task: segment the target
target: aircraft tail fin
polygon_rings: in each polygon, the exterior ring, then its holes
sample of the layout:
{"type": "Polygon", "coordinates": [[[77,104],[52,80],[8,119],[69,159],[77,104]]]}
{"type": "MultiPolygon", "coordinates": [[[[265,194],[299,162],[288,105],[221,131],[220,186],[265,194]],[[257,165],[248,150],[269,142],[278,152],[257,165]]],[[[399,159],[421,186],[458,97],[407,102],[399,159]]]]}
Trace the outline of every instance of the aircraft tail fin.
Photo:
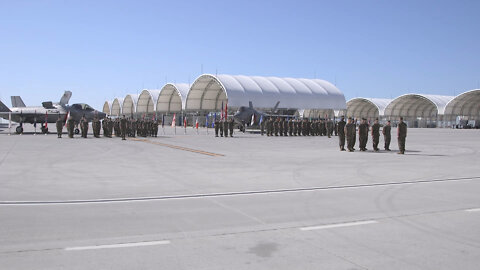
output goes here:
{"type": "Polygon", "coordinates": [[[273,110],[274,113],[278,112],[277,111],[278,106],[280,102],[281,101],[277,101],[277,102],[274,107],[273,110]]]}
{"type": "Polygon", "coordinates": [[[11,112],[11,111],[4,103],[0,101],[0,112],[11,112]]]}
{"type": "Polygon", "coordinates": [[[26,107],[25,103],[23,101],[20,96],[11,96],[12,107],[26,107]]]}
{"type": "Polygon", "coordinates": [[[63,95],[60,100],[59,104],[63,106],[69,103],[69,101],[72,95],[72,92],[70,91],[65,91],[63,95]]]}

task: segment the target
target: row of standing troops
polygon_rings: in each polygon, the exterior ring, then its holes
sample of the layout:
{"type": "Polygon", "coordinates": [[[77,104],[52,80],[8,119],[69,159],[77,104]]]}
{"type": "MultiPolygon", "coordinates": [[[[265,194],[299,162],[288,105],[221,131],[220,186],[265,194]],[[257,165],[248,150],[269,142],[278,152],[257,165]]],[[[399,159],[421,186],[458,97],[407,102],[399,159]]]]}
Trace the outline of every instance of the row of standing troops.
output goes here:
{"type": "MultiPolygon", "coordinates": [[[[339,146],[341,151],[345,151],[345,140],[346,138],[348,151],[353,152],[356,140],[356,125],[352,118],[348,118],[348,122],[346,123],[343,116],[341,120],[338,124],[339,146]]],[[[379,151],[378,147],[380,135],[380,127],[381,127],[377,118],[371,128],[371,130],[365,118],[363,119],[358,127],[359,143],[360,151],[365,151],[367,150],[366,146],[368,141],[368,133],[371,131],[374,151],[379,151]]],[[[405,150],[405,143],[407,135],[407,126],[402,117],[400,119],[397,129],[397,135],[399,150],[398,154],[404,154],[405,150]]],[[[387,124],[383,127],[382,132],[384,136],[384,148],[386,151],[390,151],[391,133],[391,122],[387,120],[387,124]]]]}
{"type": "Polygon", "coordinates": [[[233,137],[234,123],[234,119],[232,118],[229,120],[226,119],[222,120],[215,119],[214,124],[215,133],[215,137],[218,137],[220,132],[220,137],[222,137],[225,135],[227,138],[230,132],[230,137],[233,137]]]}
{"type": "MultiPolygon", "coordinates": [[[[124,141],[126,136],[135,137],[136,135],[146,137],[148,136],[157,137],[159,122],[158,120],[140,119],[136,120],[132,119],[127,119],[124,115],[121,119],[119,118],[113,120],[107,117],[102,122],[95,116],[92,122],[93,137],[100,138],[100,131],[103,127],[103,136],[111,138],[113,134],[118,137],[122,137],[124,141]]],[[[79,124],[81,131],[81,137],[87,138],[88,126],[88,120],[84,117],[82,117],[79,124]]],[[[75,123],[73,118],[69,117],[66,124],[69,138],[74,138],[75,123]]],[[[63,130],[64,122],[60,115],[56,123],[56,125],[58,138],[61,138],[63,130]]]]}
{"type": "Polygon", "coordinates": [[[275,120],[272,118],[270,118],[260,124],[261,132],[262,136],[265,132],[266,128],[266,135],[269,136],[327,136],[330,138],[335,130],[335,125],[333,121],[329,119],[327,120],[322,119],[316,120],[311,121],[307,119],[302,120],[292,119],[287,120],[279,117],[275,120]]]}

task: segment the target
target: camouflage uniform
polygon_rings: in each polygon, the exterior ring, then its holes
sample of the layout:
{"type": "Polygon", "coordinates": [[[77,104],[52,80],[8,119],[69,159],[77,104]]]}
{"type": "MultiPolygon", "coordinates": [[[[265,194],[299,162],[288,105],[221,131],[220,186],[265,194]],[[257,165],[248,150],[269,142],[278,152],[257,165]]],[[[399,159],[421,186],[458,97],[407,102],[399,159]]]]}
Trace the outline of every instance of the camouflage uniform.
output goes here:
{"type": "Polygon", "coordinates": [[[220,122],[216,119],[214,121],[215,137],[218,137],[219,130],[219,126],[220,122]]]}
{"type": "Polygon", "coordinates": [[[359,146],[361,151],[366,151],[367,149],[366,147],[368,139],[368,135],[369,127],[365,120],[365,118],[359,126],[358,135],[359,133],[359,146]]]}
{"type": "Polygon", "coordinates": [[[125,135],[126,137],[127,127],[127,120],[124,115],[123,117],[120,121],[120,125],[121,133],[122,140],[126,140],[125,135]]]}
{"type": "Polygon", "coordinates": [[[74,137],[74,133],[75,123],[72,117],[70,117],[67,121],[67,126],[68,134],[69,138],[73,138],[74,137]]]}
{"type": "Polygon", "coordinates": [[[62,137],[63,125],[64,125],[63,122],[62,118],[59,115],[57,122],[56,120],[56,124],[57,134],[58,138],[61,138],[62,137]]]}
{"type": "Polygon", "coordinates": [[[346,124],[343,117],[342,117],[340,122],[339,120],[337,127],[339,138],[339,146],[341,151],[345,151],[345,147],[344,149],[345,143],[345,126],[346,124]]]}
{"type": "Polygon", "coordinates": [[[389,146],[390,146],[391,138],[391,129],[390,120],[389,122],[388,120],[387,125],[384,126],[382,132],[384,136],[384,148],[386,151],[390,151],[389,146]]]}
{"type": "Polygon", "coordinates": [[[373,147],[374,151],[379,151],[378,147],[380,134],[380,125],[377,120],[372,126],[371,129],[372,139],[373,143],[373,147]]]}
{"type": "Polygon", "coordinates": [[[405,122],[403,122],[403,119],[401,119],[398,125],[397,130],[399,153],[398,151],[399,154],[404,154],[405,152],[405,145],[407,134],[407,126],[405,122]]]}
{"type": "Polygon", "coordinates": [[[354,148],[356,140],[355,136],[356,132],[356,127],[354,123],[352,123],[352,119],[349,119],[347,124],[345,125],[344,132],[346,136],[347,142],[347,148],[350,152],[354,151],[354,148]]]}

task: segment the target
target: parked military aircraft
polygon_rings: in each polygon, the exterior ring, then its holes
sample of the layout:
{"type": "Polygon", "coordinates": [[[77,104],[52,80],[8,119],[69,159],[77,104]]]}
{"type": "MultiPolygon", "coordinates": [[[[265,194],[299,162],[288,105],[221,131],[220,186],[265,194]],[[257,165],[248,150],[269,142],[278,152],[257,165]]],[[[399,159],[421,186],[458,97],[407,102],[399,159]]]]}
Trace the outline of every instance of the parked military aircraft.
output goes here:
{"type": "MultiPolygon", "coordinates": [[[[45,123],[55,123],[59,116],[65,118],[68,114],[74,119],[76,126],[80,121],[81,117],[85,116],[88,121],[91,121],[96,115],[98,119],[103,119],[106,115],[105,113],[96,111],[96,110],[87,104],[81,103],[67,105],[72,95],[72,91],[65,91],[58,104],[50,101],[43,102],[41,107],[39,106],[26,106],[20,96],[11,96],[12,104],[12,108],[9,108],[0,101],[0,117],[7,119],[11,116],[11,120],[21,124],[15,129],[17,134],[23,133],[23,123],[28,123],[33,124],[40,123],[42,133],[47,133],[48,129],[45,125],[45,123]]],[[[78,134],[78,127],[74,132],[78,134]]]]}
{"type": "Polygon", "coordinates": [[[278,106],[280,102],[278,101],[273,108],[271,113],[262,112],[257,110],[253,108],[253,104],[250,100],[248,107],[244,106],[241,106],[233,116],[235,121],[241,124],[251,124],[252,120],[252,116],[253,118],[253,123],[254,125],[259,123],[261,117],[265,121],[267,116],[272,116],[272,113],[276,113],[277,109],[278,106]]]}

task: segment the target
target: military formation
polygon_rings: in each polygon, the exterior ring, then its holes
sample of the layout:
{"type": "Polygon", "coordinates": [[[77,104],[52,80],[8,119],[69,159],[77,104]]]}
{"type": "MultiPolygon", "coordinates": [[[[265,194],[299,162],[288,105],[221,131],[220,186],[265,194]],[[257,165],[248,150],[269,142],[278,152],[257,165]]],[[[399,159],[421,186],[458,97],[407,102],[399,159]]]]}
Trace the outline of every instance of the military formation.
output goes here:
{"type": "MultiPolygon", "coordinates": [[[[101,131],[103,128],[103,136],[108,138],[117,137],[121,137],[124,141],[128,137],[137,137],[135,136],[145,137],[149,136],[157,138],[159,125],[161,125],[161,121],[154,119],[135,119],[123,117],[114,119],[108,117],[100,121],[96,116],[92,121],[93,136],[96,138],[100,138],[101,131]]],[[[58,138],[62,138],[63,128],[66,127],[69,138],[74,138],[76,125],[72,117],[68,117],[66,124],[63,118],[59,116],[56,122],[57,134],[58,138]]],[[[80,130],[81,137],[87,138],[89,123],[87,119],[83,115],[78,126],[80,130]]]]}
{"type": "Polygon", "coordinates": [[[219,133],[221,137],[228,137],[230,133],[230,137],[233,137],[233,135],[235,123],[233,118],[229,118],[231,119],[222,119],[224,120],[216,119],[214,121],[215,137],[219,137],[219,133]]]}
{"type": "MultiPolygon", "coordinates": [[[[380,130],[381,126],[377,117],[371,127],[369,125],[366,119],[363,118],[358,126],[359,146],[359,151],[367,151],[367,146],[369,131],[372,137],[373,151],[378,152],[379,150],[380,130]]],[[[355,151],[356,136],[357,134],[355,121],[351,118],[349,118],[347,123],[343,116],[338,125],[339,143],[340,151],[347,151],[351,152],[355,151]],[[345,149],[345,142],[347,145],[347,149],[345,149]]],[[[401,116],[397,129],[397,134],[399,151],[398,154],[405,154],[405,143],[407,135],[407,126],[402,117],[401,116]]],[[[384,148],[386,151],[390,151],[391,133],[391,121],[387,121],[386,125],[383,127],[382,132],[384,139],[384,148]]]]}
{"type": "MultiPolygon", "coordinates": [[[[349,117],[346,123],[343,115],[340,120],[336,123],[332,120],[327,118],[318,120],[274,118],[271,117],[260,123],[260,129],[261,135],[272,136],[326,136],[329,138],[334,135],[339,137],[339,143],[340,151],[347,151],[352,152],[356,150],[355,148],[357,133],[357,121],[349,117]]],[[[92,121],[93,136],[99,139],[101,130],[103,127],[103,136],[110,138],[113,136],[120,137],[124,140],[128,137],[134,137],[138,136],[145,137],[157,137],[159,125],[161,125],[161,121],[154,119],[139,119],[127,118],[124,116],[120,118],[112,119],[108,117],[101,121],[95,117],[92,121]]],[[[367,151],[367,146],[369,134],[372,136],[372,145],[375,152],[379,152],[380,132],[383,136],[384,140],[384,150],[390,151],[391,135],[391,122],[388,120],[382,128],[377,117],[371,127],[364,117],[358,125],[359,151],[367,151]]],[[[233,118],[215,119],[214,123],[215,137],[233,137],[235,122],[233,118]]],[[[72,117],[68,118],[66,124],[59,115],[56,125],[58,138],[62,138],[63,127],[66,126],[69,138],[73,138],[75,133],[75,123],[72,117]]],[[[401,116],[397,129],[397,135],[399,151],[398,154],[404,154],[407,134],[407,126],[401,116]]],[[[89,127],[88,120],[83,116],[80,121],[81,137],[87,138],[88,129],[89,127]]]]}
{"type": "Polygon", "coordinates": [[[337,135],[335,123],[330,119],[309,120],[307,119],[287,119],[279,117],[275,119],[271,117],[264,122],[260,123],[260,127],[261,135],[272,136],[327,136],[330,138],[333,134],[337,135]]]}
{"type": "MultiPolygon", "coordinates": [[[[286,119],[281,117],[275,118],[271,117],[260,123],[260,131],[261,135],[272,136],[325,136],[329,138],[334,134],[339,137],[339,143],[340,151],[345,151],[354,152],[357,135],[357,127],[358,126],[359,151],[368,151],[367,146],[369,135],[370,134],[372,138],[373,150],[376,152],[380,151],[379,147],[380,139],[380,133],[382,133],[384,138],[384,149],[390,152],[391,134],[391,122],[387,121],[383,129],[377,117],[371,127],[365,118],[361,119],[360,123],[357,125],[356,120],[349,118],[345,123],[345,117],[342,116],[340,121],[336,123],[332,120],[327,118],[315,120],[303,119],[286,119]]],[[[230,137],[233,137],[234,119],[228,119],[220,120],[216,119],[214,123],[215,131],[215,137],[228,137],[230,132],[230,137]]],[[[397,135],[399,150],[398,154],[405,154],[405,143],[407,132],[407,124],[400,118],[397,135]]]]}

